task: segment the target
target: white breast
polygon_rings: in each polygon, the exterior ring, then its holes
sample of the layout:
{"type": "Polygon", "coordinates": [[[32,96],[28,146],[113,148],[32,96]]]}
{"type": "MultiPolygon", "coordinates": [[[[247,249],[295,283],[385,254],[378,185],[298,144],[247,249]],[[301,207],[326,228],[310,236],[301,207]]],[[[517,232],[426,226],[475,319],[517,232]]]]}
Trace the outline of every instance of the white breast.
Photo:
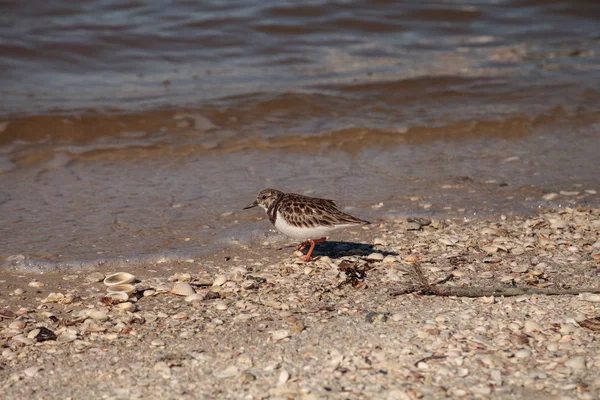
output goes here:
{"type": "Polygon", "coordinates": [[[332,226],[312,227],[313,228],[297,227],[287,223],[282,217],[278,211],[275,223],[275,227],[281,232],[290,237],[301,240],[318,239],[329,236],[333,232],[337,230],[357,225],[353,224],[348,224],[332,226]]]}

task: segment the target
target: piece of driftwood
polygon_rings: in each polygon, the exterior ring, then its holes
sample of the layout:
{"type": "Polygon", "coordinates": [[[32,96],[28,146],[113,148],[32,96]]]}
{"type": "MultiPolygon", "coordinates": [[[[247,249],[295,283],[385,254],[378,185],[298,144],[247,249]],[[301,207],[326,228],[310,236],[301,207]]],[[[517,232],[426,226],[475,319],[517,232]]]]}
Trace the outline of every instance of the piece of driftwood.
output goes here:
{"type": "Polygon", "coordinates": [[[523,287],[492,286],[484,287],[472,286],[474,287],[462,287],[438,286],[438,284],[446,282],[449,278],[444,279],[433,285],[428,282],[424,275],[419,263],[412,264],[420,285],[413,286],[402,290],[391,292],[389,295],[393,297],[411,293],[416,293],[424,295],[432,295],[448,297],[450,296],[463,297],[517,296],[522,295],[574,295],[582,293],[600,293],[600,288],[545,288],[523,287]]]}

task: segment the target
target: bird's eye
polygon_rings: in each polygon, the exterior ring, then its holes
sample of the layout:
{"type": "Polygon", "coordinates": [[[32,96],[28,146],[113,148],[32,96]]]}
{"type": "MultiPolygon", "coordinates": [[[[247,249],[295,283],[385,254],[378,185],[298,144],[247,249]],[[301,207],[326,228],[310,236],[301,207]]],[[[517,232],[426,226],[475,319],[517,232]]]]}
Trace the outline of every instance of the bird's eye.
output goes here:
{"type": "Polygon", "coordinates": [[[265,195],[263,195],[262,198],[264,200],[268,197],[265,195]]]}

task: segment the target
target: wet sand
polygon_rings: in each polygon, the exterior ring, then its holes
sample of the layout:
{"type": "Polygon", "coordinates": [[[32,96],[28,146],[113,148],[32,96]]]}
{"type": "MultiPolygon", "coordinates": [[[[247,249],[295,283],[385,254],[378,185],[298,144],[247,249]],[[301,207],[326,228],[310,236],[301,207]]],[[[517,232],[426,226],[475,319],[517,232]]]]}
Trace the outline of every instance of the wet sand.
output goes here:
{"type": "Polygon", "coordinates": [[[528,123],[468,124],[440,129],[423,128],[403,135],[365,130],[348,131],[332,136],[282,136],[270,139],[240,140],[222,138],[219,146],[209,151],[201,146],[143,140],[146,146],[123,145],[98,139],[65,146],[57,144],[36,149],[28,145],[15,159],[16,168],[0,175],[1,218],[0,268],[27,270],[78,269],[125,260],[153,262],[159,259],[182,260],[199,257],[239,244],[259,244],[273,235],[259,213],[241,210],[262,189],[268,187],[337,200],[341,206],[364,218],[382,222],[417,214],[435,218],[500,214],[526,214],[542,207],[564,207],[578,204],[594,206],[600,204],[597,155],[600,151],[595,115],[571,117],[555,115],[548,122],[540,121],[532,128],[528,123]],[[507,131],[516,137],[503,137],[507,131]]]}
{"type": "Polygon", "coordinates": [[[167,398],[352,398],[410,399],[425,398],[596,398],[600,394],[598,333],[600,295],[527,296],[486,298],[444,298],[414,294],[393,295],[417,282],[411,264],[418,259],[428,281],[451,287],[491,286],[600,289],[600,209],[580,207],[544,211],[527,217],[495,215],[485,219],[442,219],[423,226],[400,219],[347,232],[317,249],[314,263],[299,262],[286,241],[230,249],[187,262],[134,265],[123,264],[121,270],[136,274],[139,293],[133,312],[117,311],[118,306],[102,304],[105,286],[97,280],[114,270],[105,268],[69,273],[45,273],[7,272],[0,281],[0,309],[6,317],[0,321],[0,376],[3,393],[12,398],[167,398]],[[161,285],[174,286],[178,281],[190,283],[201,296],[193,302],[168,292],[160,292],[161,285]],[[37,342],[31,331],[45,327],[59,337],[37,342]]]}

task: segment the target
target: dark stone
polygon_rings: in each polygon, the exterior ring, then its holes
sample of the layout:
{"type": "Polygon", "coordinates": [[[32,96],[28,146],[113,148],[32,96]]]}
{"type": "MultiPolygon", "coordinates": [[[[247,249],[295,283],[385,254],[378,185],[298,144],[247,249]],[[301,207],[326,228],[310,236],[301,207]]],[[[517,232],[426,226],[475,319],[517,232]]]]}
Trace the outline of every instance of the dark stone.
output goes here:
{"type": "Polygon", "coordinates": [[[370,312],[365,316],[365,321],[369,323],[378,322],[386,322],[387,320],[387,315],[383,313],[375,312],[370,312]]]}
{"type": "Polygon", "coordinates": [[[38,342],[42,342],[50,340],[56,340],[57,336],[54,332],[44,327],[41,327],[39,333],[35,336],[35,340],[38,342]]]}

